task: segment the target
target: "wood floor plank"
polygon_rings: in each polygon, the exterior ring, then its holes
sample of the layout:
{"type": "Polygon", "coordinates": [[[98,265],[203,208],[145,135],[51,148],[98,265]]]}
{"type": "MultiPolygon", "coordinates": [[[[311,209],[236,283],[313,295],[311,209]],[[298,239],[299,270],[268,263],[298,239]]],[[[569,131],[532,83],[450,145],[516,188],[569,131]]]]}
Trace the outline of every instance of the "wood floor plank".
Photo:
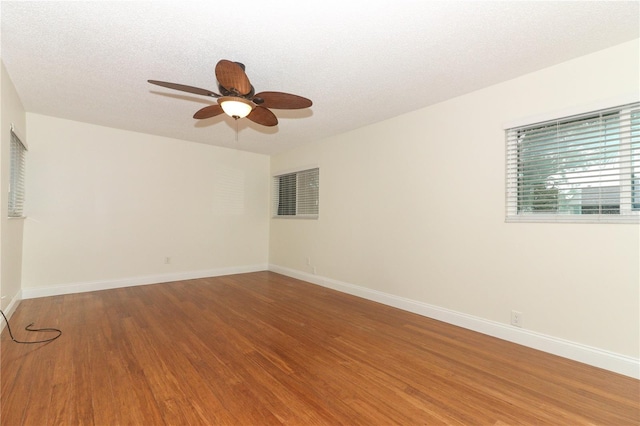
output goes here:
{"type": "MultiPolygon", "coordinates": [[[[24,363],[20,362],[16,371],[9,371],[9,374],[0,367],[0,374],[10,380],[2,380],[2,396],[0,401],[9,400],[6,405],[0,403],[0,422],[9,422],[6,424],[29,422],[31,418],[47,418],[46,414],[49,408],[52,389],[49,383],[53,373],[54,363],[51,354],[58,349],[53,348],[48,344],[16,344],[7,339],[1,339],[0,344],[0,349],[11,350],[9,357],[14,356],[14,360],[25,359],[24,363]],[[28,377],[35,377],[37,380],[23,380],[28,377]]],[[[46,301],[38,300],[34,302],[35,311],[29,322],[17,327],[12,328],[15,339],[22,341],[34,341],[49,338],[52,334],[29,332],[23,328],[32,322],[35,329],[51,324],[44,320],[50,316],[56,316],[60,309],[61,301],[46,301]]],[[[6,328],[2,334],[8,338],[8,329],[6,328]]]]}
{"type": "Polygon", "coordinates": [[[35,320],[38,326],[62,328],[62,337],[47,345],[21,345],[11,342],[5,329],[0,337],[0,425],[88,424],[99,425],[208,425],[410,425],[414,424],[481,425],[640,425],[640,381],[616,374],[270,272],[260,272],[61,296],[22,301],[11,320],[16,330],[35,320]]]}

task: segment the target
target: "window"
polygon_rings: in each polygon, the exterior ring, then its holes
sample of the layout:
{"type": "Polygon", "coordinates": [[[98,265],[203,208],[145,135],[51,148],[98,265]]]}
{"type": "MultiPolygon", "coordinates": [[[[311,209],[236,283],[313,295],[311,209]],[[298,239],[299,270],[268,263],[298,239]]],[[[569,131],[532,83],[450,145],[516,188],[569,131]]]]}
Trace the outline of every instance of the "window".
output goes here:
{"type": "Polygon", "coordinates": [[[507,129],[507,221],[635,222],[640,222],[640,102],[532,125],[507,129]]]}
{"type": "Polygon", "coordinates": [[[279,175],[273,177],[273,217],[288,217],[317,218],[319,211],[319,168],[312,169],[279,175]]]}
{"type": "Polygon", "coordinates": [[[13,126],[11,130],[10,155],[10,169],[9,192],[9,196],[8,217],[23,217],[24,187],[25,163],[26,151],[26,147],[14,132],[13,126]]]}

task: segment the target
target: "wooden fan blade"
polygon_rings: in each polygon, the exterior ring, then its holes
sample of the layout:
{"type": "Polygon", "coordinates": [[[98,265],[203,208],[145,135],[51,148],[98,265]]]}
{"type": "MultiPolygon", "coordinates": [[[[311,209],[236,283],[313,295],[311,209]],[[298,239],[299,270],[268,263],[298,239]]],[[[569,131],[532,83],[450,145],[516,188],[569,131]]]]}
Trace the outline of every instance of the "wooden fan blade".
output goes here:
{"type": "Polygon", "coordinates": [[[267,91],[256,94],[254,98],[262,98],[264,101],[261,105],[268,108],[283,109],[297,109],[306,108],[312,106],[312,101],[303,97],[291,94],[280,92],[267,91]]]}
{"type": "Polygon", "coordinates": [[[247,95],[252,89],[249,79],[241,66],[234,62],[226,60],[220,60],[216,66],[215,71],[216,77],[221,86],[231,92],[237,92],[238,95],[247,95]]]}
{"type": "Polygon", "coordinates": [[[252,111],[247,117],[247,118],[256,123],[261,125],[268,126],[274,126],[278,124],[277,117],[268,109],[264,107],[260,106],[256,106],[252,111]]]}
{"type": "Polygon", "coordinates": [[[214,92],[208,90],[191,86],[173,83],[161,81],[153,80],[148,80],[149,83],[169,88],[173,89],[187,92],[206,96],[210,96],[216,98],[222,96],[214,92]]]}
{"type": "Polygon", "coordinates": [[[203,108],[199,110],[194,114],[193,118],[198,119],[204,119],[213,117],[221,114],[224,112],[221,106],[217,104],[213,104],[215,105],[210,105],[203,108]]]}

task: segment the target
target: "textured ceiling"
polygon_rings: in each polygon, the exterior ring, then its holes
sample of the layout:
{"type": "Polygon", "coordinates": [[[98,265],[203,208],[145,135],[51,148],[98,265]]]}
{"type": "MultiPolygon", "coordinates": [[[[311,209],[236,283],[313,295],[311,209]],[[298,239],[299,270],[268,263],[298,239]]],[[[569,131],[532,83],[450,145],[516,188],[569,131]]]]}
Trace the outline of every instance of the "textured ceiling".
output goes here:
{"type": "Polygon", "coordinates": [[[498,2],[476,1],[291,1],[237,0],[233,2],[51,1],[18,2],[1,1],[1,56],[23,102],[26,111],[117,128],[267,154],[271,154],[376,122],[639,37],[639,2],[585,1],[506,1],[498,2]],[[274,128],[259,127],[246,119],[237,121],[225,116],[199,121],[192,118],[194,112],[216,100],[150,85],[148,79],[164,80],[218,91],[213,68],[220,59],[242,62],[256,91],[274,90],[297,94],[311,99],[315,104],[308,110],[273,110],[281,122],[274,128]]]}

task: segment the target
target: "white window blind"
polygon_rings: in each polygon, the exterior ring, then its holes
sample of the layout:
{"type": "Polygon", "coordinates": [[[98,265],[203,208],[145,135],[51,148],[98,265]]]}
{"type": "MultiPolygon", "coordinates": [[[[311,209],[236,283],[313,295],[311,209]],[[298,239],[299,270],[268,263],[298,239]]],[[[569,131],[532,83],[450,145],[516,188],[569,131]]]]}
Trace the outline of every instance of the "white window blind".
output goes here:
{"type": "Polygon", "coordinates": [[[9,194],[8,217],[23,217],[23,209],[25,188],[24,184],[25,178],[25,166],[26,148],[24,144],[14,132],[12,127],[11,131],[10,154],[10,171],[9,194]]]}
{"type": "Polygon", "coordinates": [[[587,222],[640,222],[640,102],[579,115],[510,129],[506,130],[507,148],[507,221],[564,221],[587,222]]]}
{"type": "Polygon", "coordinates": [[[273,188],[272,192],[273,212],[273,217],[288,217],[317,218],[319,211],[319,168],[312,169],[279,175],[273,177],[273,188]]]}

